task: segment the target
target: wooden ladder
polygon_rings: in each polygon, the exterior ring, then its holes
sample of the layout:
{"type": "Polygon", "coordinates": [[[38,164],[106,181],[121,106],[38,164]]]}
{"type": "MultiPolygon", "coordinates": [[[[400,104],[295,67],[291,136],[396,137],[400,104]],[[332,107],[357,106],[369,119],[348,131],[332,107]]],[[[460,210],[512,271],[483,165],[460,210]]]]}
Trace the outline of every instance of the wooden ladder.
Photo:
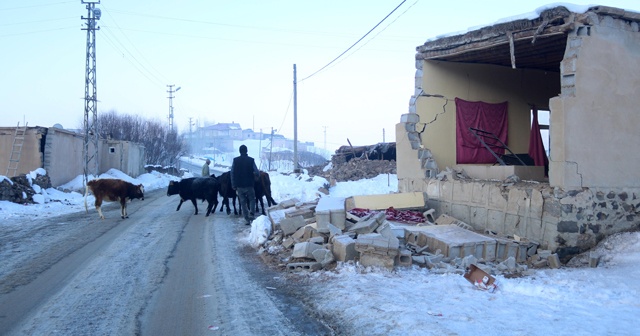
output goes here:
{"type": "Polygon", "coordinates": [[[15,132],[13,141],[12,150],[10,156],[9,163],[6,172],[6,176],[9,177],[16,176],[17,172],[25,137],[28,122],[22,127],[20,127],[18,122],[15,132]],[[11,170],[13,172],[11,175],[11,170]]]}

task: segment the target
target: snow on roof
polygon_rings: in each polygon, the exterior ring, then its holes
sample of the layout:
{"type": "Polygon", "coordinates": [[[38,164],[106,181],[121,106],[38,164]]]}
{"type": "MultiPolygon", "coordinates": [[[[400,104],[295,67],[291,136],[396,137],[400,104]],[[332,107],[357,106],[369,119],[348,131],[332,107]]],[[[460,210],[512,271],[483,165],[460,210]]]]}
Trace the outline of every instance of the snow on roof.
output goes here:
{"type": "MultiPolygon", "coordinates": [[[[516,15],[500,19],[490,24],[471,27],[464,31],[452,32],[435,36],[426,40],[428,42],[447,37],[465,34],[469,32],[498,24],[516,21],[519,20],[533,20],[539,17],[543,11],[559,7],[564,7],[569,11],[575,13],[582,14],[586,13],[589,9],[601,6],[596,4],[584,5],[579,5],[562,2],[557,2],[541,6],[530,12],[516,15]]],[[[627,12],[636,12],[624,9],[627,12]]]]}

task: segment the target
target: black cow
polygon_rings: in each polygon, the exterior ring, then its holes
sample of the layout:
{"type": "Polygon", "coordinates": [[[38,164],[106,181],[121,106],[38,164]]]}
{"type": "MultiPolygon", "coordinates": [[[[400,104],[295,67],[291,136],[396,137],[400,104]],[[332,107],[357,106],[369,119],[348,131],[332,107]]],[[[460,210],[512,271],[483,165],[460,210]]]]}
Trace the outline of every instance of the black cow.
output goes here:
{"type": "Polygon", "coordinates": [[[268,173],[263,171],[259,171],[259,176],[255,183],[254,188],[256,199],[256,205],[255,212],[258,213],[258,204],[259,202],[262,210],[262,215],[266,215],[264,206],[263,197],[266,197],[268,206],[277,205],[276,201],[272,198],[271,193],[271,185],[270,178],[268,173]]]}
{"type": "Polygon", "coordinates": [[[181,199],[176,211],[179,210],[183,202],[190,200],[194,206],[196,215],[198,214],[197,199],[201,199],[208,201],[207,211],[205,216],[209,216],[212,210],[216,208],[218,203],[217,196],[220,186],[218,179],[214,177],[194,177],[190,178],[186,178],[179,181],[170,181],[167,192],[167,196],[179,194],[181,199]]]}
{"type": "Polygon", "coordinates": [[[229,216],[230,213],[229,198],[233,199],[232,200],[234,211],[234,215],[239,215],[236,206],[236,202],[237,194],[235,190],[231,187],[231,181],[230,172],[226,172],[221,174],[219,178],[220,184],[220,188],[219,192],[222,199],[221,205],[219,211],[222,212],[225,205],[226,205],[226,211],[229,216]]]}

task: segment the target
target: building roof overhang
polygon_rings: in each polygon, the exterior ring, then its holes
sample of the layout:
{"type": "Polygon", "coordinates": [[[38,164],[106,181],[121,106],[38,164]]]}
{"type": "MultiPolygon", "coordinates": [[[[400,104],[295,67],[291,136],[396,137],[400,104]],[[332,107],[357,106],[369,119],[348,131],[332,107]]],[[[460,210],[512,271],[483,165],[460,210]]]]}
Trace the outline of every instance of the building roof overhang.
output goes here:
{"type": "Polygon", "coordinates": [[[603,6],[590,7],[585,13],[575,13],[563,6],[559,6],[543,10],[536,19],[520,19],[481,28],[462,34],[444,37],[429,41],[416,48],[416,60],[435,60],[453,62],[488,64],[525,69],[534,69],[555,72],[560,72],[560,63],[564,57],[568,34],[580,26],[589,26],[597,23],[597,16],[609,16],[635,22],[640,22],[640,13],[631,12],[616,8],[603,6]]]}

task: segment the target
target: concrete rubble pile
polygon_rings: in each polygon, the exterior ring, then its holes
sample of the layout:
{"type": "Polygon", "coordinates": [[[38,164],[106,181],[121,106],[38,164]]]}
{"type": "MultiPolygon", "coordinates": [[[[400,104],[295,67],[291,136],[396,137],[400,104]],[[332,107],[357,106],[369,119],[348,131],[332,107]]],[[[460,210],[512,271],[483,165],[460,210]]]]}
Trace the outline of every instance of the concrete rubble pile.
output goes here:
{"type": "Polygon", "coordinates": [[[424,210],[424,193],[357,196],[347,198],[325,197],[313,202],[299,202],[295,199],[285,201],[267,210],[273,227],[272,234],[259,250],[263,258],[291,272],[312,271],[334,268],[339,263],[357,263],[364,267],[373,267],[391,270],[397,267],[425,267],[434,272],[463,274],[472,265],[478,265],[488,273],[515,276],[524,274],[531,268],[551,267],[556,268],[560,267],[558,256],[546,250],[540,250],[537,243],[518,237],[503,237],[490,232],[480,233],[473,231],[470,225],[444,214],[435,219],[433,209],[424,210]],[[398,223],[387,219],[383,206],[389,206],[399,209],[413,209],[421,206],[426,222],[417,224],[398,223]],[[363,203],[378,209],[362,217],[351,214],[350,209],[360,208],[363,203]]]}

